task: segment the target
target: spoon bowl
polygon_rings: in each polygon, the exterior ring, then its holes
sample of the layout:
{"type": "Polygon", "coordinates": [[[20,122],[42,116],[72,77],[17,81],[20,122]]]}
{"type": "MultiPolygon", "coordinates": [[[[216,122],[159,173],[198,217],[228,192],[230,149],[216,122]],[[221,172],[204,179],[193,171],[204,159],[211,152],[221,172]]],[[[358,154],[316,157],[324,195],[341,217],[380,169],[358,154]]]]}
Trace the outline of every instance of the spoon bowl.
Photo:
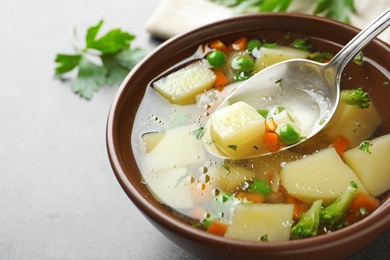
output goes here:
{"type": "Polygon", "coordinates": [[[293,59],[278,63],[268,67],[260,71],[235,89],[231,93],[218,107],[214,112],[240,101],[243,101],[258,110],[267,109],[271,107],[282,107],[287,109],[293,113],[300,123],[301,132],[300,130],[301,139],[293,144],[285,146],[276,151],[271,151],[267,149],[258,149],[244,158],[232,158],[228,155],[219,149],[215,143],[211,144],[205,140],[213,140],[210,130],[212,124],[210,119],[206,125],[206,132],[203,139],[207,150],[215,156],[226,159],[244,159],[257,157],[288,149],[303,142],[316,134],[324,128],[335,112],[340,99],[340,83],[341,75],[344,69],[348,64],[366,45],[387,28],[390,26],[390,9],[388,9],[378,17],[369,25],[359,33],[348,43],[327,63],[321,63],[306,59],[293,59]]]}

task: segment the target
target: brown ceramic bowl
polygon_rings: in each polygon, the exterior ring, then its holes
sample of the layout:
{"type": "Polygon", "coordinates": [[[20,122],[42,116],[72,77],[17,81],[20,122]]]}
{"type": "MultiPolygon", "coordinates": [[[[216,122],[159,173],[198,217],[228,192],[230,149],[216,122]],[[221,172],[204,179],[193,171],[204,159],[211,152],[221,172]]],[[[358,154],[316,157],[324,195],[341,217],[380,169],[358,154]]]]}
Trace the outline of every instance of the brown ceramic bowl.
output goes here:
{"type": "MultiPolygon", "coordinates": [[[[107,126],[107,144],[109,157],[116,176],[124,190],[132,201],[156,228],[175,243],[189,252],[205,259],[280,259],[285,256],[294,259],[338,259],[349,255],[365,246],[390,227],[390,199],[384,200],[380,208],[376,212],[359,222],[341,230],[313,238],[292,241],[263,243],[228,239],[212,235],[194,228],[169,214],[167,209],[155,200],[141,180],[141,175],[134,157],[130,137],[134,119],[148,83],[154,78],[168,68],[193,53],[200,44],[217,38],[228,39],[238,35],[260,35],[265,32],[276,31],[279,36],[288,31],[293,31],[318,41],[319,46],[324,46],[335,52],[359,32],[356,28],[331,20],[313,16],[293,14],[262,14],[238,17],[214,23],[179,36],[165,42],[135,67],[122,84],[115,98],[110,111],[107,126]]],[[[364,49],[365,56],[377,62],[388,77],[390,68],[390,46],[380,40],[375,40],[364,49]]],[[[390,133],[390,112],[388,108],[389,88],[377,88],[369,89],[373,99],[384,120],[379,132],[383,134],[390,133]]],[[[373,83],[380,78],[377,71],[366,67],[364,73],[350,72],[354,75],[350,81],[347,74],[343,80],[343,86],[359,86],[365,82],[373,83]]]]}

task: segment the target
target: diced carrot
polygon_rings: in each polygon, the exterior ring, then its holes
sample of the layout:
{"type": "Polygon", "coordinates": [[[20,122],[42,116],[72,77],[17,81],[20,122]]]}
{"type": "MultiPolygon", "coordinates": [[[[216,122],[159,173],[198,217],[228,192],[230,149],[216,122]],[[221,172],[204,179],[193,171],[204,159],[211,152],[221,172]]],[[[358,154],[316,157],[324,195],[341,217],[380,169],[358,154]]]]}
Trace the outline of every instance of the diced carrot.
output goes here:
{"type": "Polygon", "coordinates": [[[310,207],[306,204],[305,204],[299,200],[292,196],[288,194],[286,194],[286,203],[295,205],[294,206],[293,215],[294,222],[295,221],[299,220],[300,216],[306,212],[309,208],[310,207]]]}
{"type": "Polygon", "coordinates": [[[236,197],[238,199],[244,200],[245,199],[254,203],[262,203],[266,200],[265,199],[264,195],[257,193],[241,192],[237,194],[236,197]]]}
{"type": "Polygon", "coordinates": [[[275,151],[279,150],[280,146],[280,142],[278,134],[273,132],[268,132],[264,133],[264,140],[268,148],[271,152],[275,152],[275,151]]]}
{"type": "Polygon", "coordinates": [[[228,47],[229,51],[245,51],[247,47],[247,45],[248,39],[245,37],[240,37],[233,43],[228,47]]]}
{"type": "Polygon", "coordinates": [[[229,51],[225,44],[220,40],[215,40],[211,42],[210,41],[210,46],[212,49],[219,50],[223,52],[227,55],[229,54],[229,51]]]}
{"type": "Polygon", "coordinates": [[[210,225],[207,230],[207,232],[213,234],[217,235],[222,236],[224,235],[226,231],[228,226],[227,224],[222,222],[218,220],[214,220],[210,225]]]}
{"type": "Polygon", "coordinates": [[[338,135],[332,144],[332,146],[336,149],[337,153],[341,155],[348,147],[350,143],[350,141],[343,136],[342,135],[338,135]]]}
{"type": "Polygon", "coordinates": [[[277,128],[277,124],[275,122],[273,118],[269,118],[271,119],[266,120],[265,124],[265,128],[267,132],[275,132],[277,128]]]}
{"type": "Polygon", "coordinates": [[[371,213],[379,207],[380,203],[378,199],[365,193],[361,191],[359,191],[355,196],[351,203],[350,208],[350,210],[346,218],[347,222],[351,224],[361,219],[367,215],[371,213]],[[364,208],[364,214],[360,211],[364,208]]]}
{"type": "Polygon", "coordinates": [[[213,70],[214,73],[216,77],[216,79],[214,83],[214,87],[219,88],[217,89],[222,90],[225,86],[229,84],[229,81],[223,72],[219,70],[213,70]]]}

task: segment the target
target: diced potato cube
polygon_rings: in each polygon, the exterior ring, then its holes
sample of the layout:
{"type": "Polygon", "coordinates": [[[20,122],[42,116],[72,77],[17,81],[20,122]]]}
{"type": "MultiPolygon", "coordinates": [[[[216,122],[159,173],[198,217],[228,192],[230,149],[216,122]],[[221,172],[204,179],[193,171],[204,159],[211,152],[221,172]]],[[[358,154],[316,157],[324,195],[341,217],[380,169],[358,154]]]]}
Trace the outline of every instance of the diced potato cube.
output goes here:
{"type": "Polygon", "coordinates": [[[216,146],[231,158],[237,159],[242,158],[256,151],[260,147],[264,146],[263,137],[265,130],[265,120],[256,110],[256,109],[244,102],[241,101],[221,109],[212,114],[211,119],[212,122],[210,130],[211,136],[214,141],[216,146]]]}
{"type": "Polygon", "coordinates": [[[365,187],[372,196],[377,196],[390,189],[390,161],[389,157],[390,151],[390,134],[383,136],[375,139],[369,142],[370,144],[368,152],[361,150],[357,147],[347,151],[342,156],[345,161],[356,173],[365,187]]]}
{"type": "Polygon", "coordinates": [[[144,180],[149,189],[153,195],[159,202],[174,208],[184,209],[193,207],[192,193],[191,192],[194,185],[186,181],[186,177],[188,173],[186,168],[181,168],[177,169],[169,170],[161,172],[157,175],[153,176],[145,176],[144,180]]]}
{"type": "Polygon", "coordinates": [[[362,191],[367,193],[366,189],[357,176],[348,165],[346,165],[333,147],[329,147],[317,153],[296,161],[288,163],[284,166],[281,172],[281,182],[283,186],[289,194],[304,202],[311,204],[318,199],[322,199],[325,205],[332,202],[343,193],[350,184],[351,181],[355,182],[362,191]]]}
{"type": "Polygon", "coordinates": [[[238,165],[230,163],[226,163],[224,166],[210,168],[208,173],[213,179],[215,183],[216,187],[224,191],[228,191],[232,192],[242,188],[244,182],[247,182],[255,179],[256,173],[252,171],[238,165]]]}
{"type": "Polygon", "coordinates": [[[232,218],[232,222],[229,226],[224,236],[230,238],[245,240],[251,240],[260,241],[267,236],[267,241],[285,241],[289,240],[291,227],[293,220],[293,204],[241,204],[236,206],[232,218]]]}
{"type": "Polygon", "coordinates": [[[337,136],[342,135],[350,141],[349,149],[357,146],[364,140],[370,137],[376,129],[381,123],[381,119],[373,103],[371,101],[369,107],[364,109],[360,108],[357,106],[345,104],[345,103],[341,101],[334,115],[322,132],[326,136],[327,140],[331,143],[335,140],[337,136]]]}
{"type": "Polygon", "coordinates": [[[185,105],[192,104],[196,102],[196,95],[197,95],[212,88],[214,82],[216,77],[212,70],[200,61],[193,63],[166,76],[153,83],[153,86],[156,91],[169,100],[173,104],[185,105]]]}
{"type": "Polygon", "coordinates": [[[148,153],[152,151],[165,136],[166,134],[166,132],[155,132],[151,133],[148,133],[143,135],[142,137],[145,144],[146,149],[146,153],[148,153]]]}
{"type": "Polygon", "coordinates": [[[194,124],[184,126],[167,130],[165,134],[161,133],[152,133],[143,136],[145,153],[144,162],[143,164],[145,168],[143,172],[153,172],[155,173],[159,171],[185,167],[189,165],[203,164],[206,158],[203,146],[202,141],[195,138],[193,131],[199,127],[195,124],[194,124]]]}
{"type": "Polygon", "coordinates": [[[254,71],[259,71],[274,64],[291,59],[296,58],[308,58],[309,52],[286,46],[278,46],[280,45],[270,48],[264,47],[260,47],[258,56],[255,62],[254,71]]]}

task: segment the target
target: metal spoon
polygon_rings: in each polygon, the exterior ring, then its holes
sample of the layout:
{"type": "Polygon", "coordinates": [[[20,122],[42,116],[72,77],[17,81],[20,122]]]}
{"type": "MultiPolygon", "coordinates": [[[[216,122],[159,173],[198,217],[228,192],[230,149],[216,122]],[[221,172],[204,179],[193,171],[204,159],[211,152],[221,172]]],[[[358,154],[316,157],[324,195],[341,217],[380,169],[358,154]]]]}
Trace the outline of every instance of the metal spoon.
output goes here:
{"type": "MultiPolygon", "coordinates": [[[[340,80],[342,72],[349,62],[370,42],[383,31],[390,26],[390,8],[382,14],[373,21],[373,22],[360,32],[335,55],[332,60],[326,64],[304,59],[294,59],[279,63],[262,70],[234,90],[221,104],[216,110],[217,110],[239,101],[244,101],[257,109],[264,109],[270,106],[281,106],[289,109],[301,121],[302,135],[307,138],[292,145],[285,147],[277,151],[290,148],[308,139],[320,131],[327,123],[333,115],[338,105],[340,97],[340,80]]],[[[207,131],[203,138],[206,149],[212,154],[221,158],[231,158],[209,141],[212,139],[210,132],[210,119],[206,125],[207,131]]],[[[255,151],[245,158],[257,157],[272,153],[272,152],[260,149],[255,151]]],[[[243,158],[233,158],[236,159],[245,159],[243,158]]]]}

